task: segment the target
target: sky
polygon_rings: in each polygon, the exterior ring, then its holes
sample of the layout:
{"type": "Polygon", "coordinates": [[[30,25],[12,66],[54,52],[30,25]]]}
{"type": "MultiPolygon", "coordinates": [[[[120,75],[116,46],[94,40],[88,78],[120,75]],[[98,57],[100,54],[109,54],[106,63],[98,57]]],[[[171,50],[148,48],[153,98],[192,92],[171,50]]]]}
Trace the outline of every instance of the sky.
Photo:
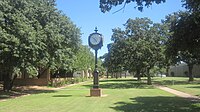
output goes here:
{"type": "Polygon", "coordinates": [[[62,11],[65,15],[69,17],[74,24],[79,28],[81,29],[81,34],[82,32],[81,38],[83,46],[84,45],[88,45],[88,36],[92,33],[94,33],[94,30],[96,26],[99,34],[100,32],[103,36],[103,47],[99,50],[98,51],[98,57],[103,55],[103,54],[107,53],[107,44],[111,43],[112,29],[119,27],[123,29],[124,28],[123,23],[124,25],[129,18],[134,19],[137,17],[141,18],[146,17],[150,18],[154,23],[160,23],[162,18],[163,19],[164,19],[166,15],[167,15],[180,10],[184,10],[184,6],[183,8],[181,0],[166,0],[166,2],[158,5],[154,4],[148,8],[144,8],[143,12],[141,12],[134,8],[136,6],[135,3],[130,3],[126,5],[125,9],[122,10],[116,13],[113,13],[116,11],[122,8],[124,6],[122,5],[115,7],[113,7],[110,12],[102,13],[99,7],[99,0],[56,0],[57,8],[62,11]]]}

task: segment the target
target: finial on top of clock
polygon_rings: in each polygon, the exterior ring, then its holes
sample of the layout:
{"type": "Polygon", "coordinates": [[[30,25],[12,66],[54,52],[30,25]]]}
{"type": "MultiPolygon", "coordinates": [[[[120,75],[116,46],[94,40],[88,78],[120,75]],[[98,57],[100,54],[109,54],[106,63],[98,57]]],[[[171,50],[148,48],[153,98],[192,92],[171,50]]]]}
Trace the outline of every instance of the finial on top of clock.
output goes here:
{"type": "Polygon", "coordinates": [[[95,30],[95,32],[96,34],[98,30],[96,26],[94,32],[95,30]]]}

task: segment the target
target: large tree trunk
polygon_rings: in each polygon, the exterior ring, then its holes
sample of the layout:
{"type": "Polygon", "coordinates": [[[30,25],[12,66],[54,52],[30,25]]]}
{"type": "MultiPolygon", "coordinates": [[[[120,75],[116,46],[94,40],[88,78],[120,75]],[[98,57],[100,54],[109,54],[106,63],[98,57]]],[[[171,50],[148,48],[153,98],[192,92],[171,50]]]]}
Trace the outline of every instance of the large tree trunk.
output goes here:
{"type": "Polygon", "coordinates": [[[9,74],[8,73],[4,73],[3,76],[3,91],[5,91],[9,92],[9,89],[8,89],[10,85],[9,86],[10,81],[9,74]]]}
{"type": "Polygon", "coordinates": [[[148,85],[152,85],[150,73],[150,68],[147,68],[147,83],[148,85]]]}
{"type": "Polygon", "coordinates": [[[125,77],[126,79],[126,75],[127,75],[125,71],[125,77]]]}
{"type": "Polygon", "coordinates": [[[118,73],[115,73],[116,79],[118,79],[118,73]]]}
{"type": "Polygon", "coordinates": [[[16,80],[17,75],[14,75],[7,73],[5,75],[4,73],[4,77],[3,81],[4,79],[3,87],[3,91],[8,92],[12,89],[14,82],[15,78],[16,80]]]}
{"type": "Polygon", "coordinates": [[[169,76],[169,66],[167,66],[166,71],[166,76],[169,76]]]}
{"type": "Polygon", "coordinates": [[[108,69],[106,72],[107,76],[107,80],[109,78],[108,74],[109,76],[108,71],[108,69]]]}
{"type": "Polygon", "coordinates": [[[140,70],[138,68],[136,71],[137,80],[140,81],[141,81],[140,70]]]}
{"type": "Polygon", "coordinates": [[[194,81],[194,78],[192,73],[193,65],[195,64],[188,64],[189,72],[189,81],[194,81]]]}
{"type": "Polygon", "coordinates": [[[111,78],[114,78],[114,73],[112,71],[111,76],[111,78]]]}
{"type": "Polygon", "coordinates": [[[11,79],[10,86],[9,90],[11,90],[13,86],[14,82],[17,77],[16,73],[15,75],[13,75],[11,79]]]}

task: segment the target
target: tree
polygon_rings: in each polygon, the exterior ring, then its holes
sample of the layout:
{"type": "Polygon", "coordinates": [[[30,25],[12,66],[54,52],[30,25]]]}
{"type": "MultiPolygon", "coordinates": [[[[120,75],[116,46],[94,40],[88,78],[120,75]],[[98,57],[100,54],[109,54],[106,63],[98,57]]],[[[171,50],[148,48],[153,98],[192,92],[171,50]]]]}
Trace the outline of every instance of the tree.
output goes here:
{"type": "Polygon", "coordinates": [[[76,58],[74,64],[74,68],[77,70],[85,70],[89,69],[89,68],[93,70],[94,68],[94,64],[95,66],[94,61],[94,54],[91,52],[89,47],[87,46],[85,46],[81,45],[79,50],[78,50],[76,54],[76,58]]]}
{"type": "Polygon", "coordinates": [[[15,70],[17,69],[24,68],[25,70],[24,66],[26,66],[26,71],[29,72],[35,69],[35,68],[31,65],[36,63],[30,63],[33,62],[36,58],[36,53],[37,55],[39,48],[38,50],[40,44],[36,41],[40,39],[38,35],[39,33],[35,31],[31,24],[32,21],[28,21],[30,20],[25,16],[27,10],[25,8],[25,2],[20,4],[20,2],[18,1],[2,1],[1,6],[0,5],[1,9],[0,17],[2,21],[0,26],[1,36],[1,43],[0,47],[1,55],[0,53],[1,65],[1,70],[3,71],[4,75],[4,90],[10,90],[12,87],[13,79],[16,78],[15,70]],[[21,7],[21,11],[19,10],[21,7]]]}
{"type": "Polygon", "coordinates": [[[183,0],[181,1],[185,3],[182,5],[186,7],[185,8],[192,12],[197,12],[198,13],[200,9],[199,7],[200,1],[198,0],[183,0]]]}
{"type": "Polygon", "coordinates": [[[114,68],[114,69],[118,69],[122,68],[130,71],[135,71],[137,77],[139,81],[140,79],[141,73],[147,72],[146,73],[148,77],[148,84],[151,84],[151,80],[150,71],[155,65],[159,65],[162,61],[164,57],[163,54],[164,45],[163,43],[165,40],[166,36],[165,32],[166,32],[164,27],[162,25],[158,24],[153,24],[153,23],[150,19],[146,18],[136,18],[135,20],[131,19],[128,20],[125,25],[125,29],[124,31],[119,28],[114,29],[113,32],[112,39],[114,42],[109,50],[110,56],[109,60],[114,68]]]}
{"type": "Polygon", "coordinates": [[[189,12],[179,12],[168,16],[166,19],[166,23],[169,23],[170,25],[170,31],[172,34],[169,38],[169,40],[167,44],[167,57],[168,55],[169,59],[174,60],[171,62],[176,63],[182,61],[188,64],[189,70],[189,81],[193,81],[193,76],[192,71],[193,65],[198,63],[200,53],[198,52],[200,43],[199,40],[200,40],[199,35],[199,28],[200,30],[199,23],[200,23],[198,17],[189,12]]]}
{"type": "Polygon", "coordinates": [[[122,48],[123,50],[123,45],[120,43],[124,41],[119,41],[116,43],[111,43],[107,45],[108,51],[108,53],[104,54],[101,58],[101,59],[105,59],[104,60],[102,64],[103,67],[107,69],[107,76],[108,78],[108,73],[110,73],[113,75],[110,77],[113,77],[115,73],[115,77],[118,78],[118,74],[122,72],[123,70],[123,53],[124,55],[122,48]]]}
{"type": "Polygon", "coordinates": [[[74,55],[80,43],[80,30],[71,22],[69,18],[64,15],[59,11],[55,7],[55,0],[40,0],[34,1],[28,0],[24,1],[18,0],[7,0],[0,2],[0,35],[1,33],[0,42],[0,67],[3,74],[4,72],[4,90],[9,91],[12,87],[13,82],[16,77],[18,73],[24,73],[34,75],[38,75],[38,68],[49,68],[55,71],[55,70],[59,68],[70,69],[72,65],[74,55]]]}
{"type": "Polygon", "coordinates": [[[192,53],[197,59],[198,63],[200,63],[200,36],[199,38],[200,32],[199,33],[200,27],[200,7],[199,9],[200,1],[198,0],[184,0],[182,1],[186,3],[184,4],[185,8],[189,11],[188,17],[186,18],[182,18],[181,20],[182,24],[182,28],[184,26],[185,33],[183,34],[186,34],[185,38],[187,35],[189,39],[190,37],[191,46],[189,48],[191,49],[188,51],[192,52],[192,53]],[[186,29],[191,29],[189,30],[186,29]]]}
{"type": "Polygon", "coordinates": [[[111,10],[113,6],[116,6],[124,4],[124,7],[123,5],[122,9],[125,8],[126,4],[133,2],[137,3],[136,4],[135,8],[136,8],[140,11],[144,10],[143,9],[143,7],[148,7],[152,5],[154,3],[159,4],[166,1],[167,0],[100,0],[100,6],[99,6],[102,12],[104,12],[104,13],[111,10]]]}
{"type": "MultiPolygon", "coordinates": [[[[102,12],[104,12],[104,13],[111,10],[113,8],[111,7],[118,6],[124,4],[124,5],[120,10],[124,8],[125,8],[126,4],[128,4],[132,2],[135,2],[136,4],[135,9],[136,7],[139,11],[143,11],[143,8],[146,7],[150,7],[153,3],[160,4],[166,2],[166,0],[100,0],[100,6],[99,6],[102,12]]],[[[180,0],[183,2],[183,6],[185,6],[185,8],[193,12],[199,12],[200,8],[199,7],[200,1],[198,0],[180,0]]]]}
{"type": "Polygon", "coordinates": [[[123,65],[124,63],[123,60],[124,62],[123,58],[124,60],[123,54],[124,54],[123,50],[124,52],[123,48],[124,50],[123,41],[118,41],[118,42],[113,44],[110,52],[110,57],[111,55],[110,60],[112,64],[112,72],[116,73],[115,74],[115,76],[117,79],[123,70],[123,65]]]}
{"type": "Polygon", "coordinates": [[[104,65],[103,67],[103,62],[100,57],[99,59],[98,57],[97,62],[97,67],[99,74],[99,76],[104,77],[105,73],[105,70],[106,72],[104,65]]]}
{"type": "Polygon", "coordinates": [[[128,48],[130,53],[127,55],[131,57],[126,58],[132,60],[127,61],[129,66],[132,65],[136,65],[131,67],[135,70],[138,77],[139,78],[140,77],[140,73],[142,73],[142,71],[146,71],[146,74],[148,78],[148,84],[151,84],[150,69],[152,69],[155,65],[159,65],[162,62],[163,58],[163,41],[165,40],[165,36],[164,32],[162,28],[162,25],[158,24],[153,24],[153,22],[147,18],[136,18],[135,20],[129,19],[126,24],[126,32],[130,39],[126,39],[129,40],[129,45],[126,46],[130,48],[128,48]]]}
{"type": "Polygon", "coordinates": [[[102,64],[103,67],[106,68],[107,74],[107,79],[109,77],[109,73],[112,73],[113,72],[112,69],[113,71],[112,67],[111,58],[110,51],[112,44],[111,43],[107,45],[108,51],[108,53],[106,53],[102,56],[99,58],[104,60],[102,64]]]}

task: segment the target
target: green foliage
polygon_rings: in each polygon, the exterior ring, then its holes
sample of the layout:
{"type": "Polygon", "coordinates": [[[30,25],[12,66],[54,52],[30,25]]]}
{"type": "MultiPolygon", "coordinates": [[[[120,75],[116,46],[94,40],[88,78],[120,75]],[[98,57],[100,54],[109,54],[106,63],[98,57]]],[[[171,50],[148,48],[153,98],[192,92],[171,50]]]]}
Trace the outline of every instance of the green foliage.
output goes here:
{"type": "Polygon", "coordinates": [[[200,48],[200,36],[199,38],[200,32],[199,34],[200,26],[200,12],[199,14],[200,9],[195,6],[200,3],[194,0],[190,1],[186,0],[186,8],[190,9],[189,10],[189,11],[182,12],[178,12],[167,16],[165,22],[168,24],[170,24],[170,31],[172,35],[170,37],[169,35],[169,40],[166,45],[167,45],[166,56],[167,54],[168,59],[172,60],[172,63],[176,64],[178,62],[182,62],[180,61],[187,63],[189,67],[189,81],[193,81],[192,69],[194,64],[196,64],[200,63],[200,57],[199,59],[200,53],[199,54],[200,48]],[[192,3],[194,6],[194,7],[191,5],[192,3]]]}
{"type": "Polygon", "coordinates": [[[100,0],[100,6],[99,6],[102,12],[104,12],[104,13],[111,10],[113,6],[116,6],[124,4],[123,8],[125,8],[126,4],[133,2],[137,3],[136,4],[135,9],[136,7],[139,11],[143,11],[143,7],[149,7],[154,3],[159,4],[166,1],[167,0],[100,0]]]}
{"type": "MultiPolygon", "coordinates": [[[[122,10],[127,4],[134,2],[136,6],[133,8],[137,8],[139,11],[143,11],[143,8],[146,7],[148,8],[149,7],[153,5],[154,3],[157,4],[165,3],[167,1],[165,0],[100,0],[100,6],[99,6],[101,10],[103,13],[108,12],[114,7],[118,6],[123,4],[123,7],[119,10],[118,11],[122,10]]],[[[194,12],[199,12],[200,8],[199,7],[200,1],[198,0],[181,0],[182,3],[183,1],[183,6],[187,9],[194,12]]]]}
{"type": "Polygon", "coordinates": [[[49,84],[54,87],[59,87],[68,85],[82,82],[87,81],[87,79],[86,78],[76,77],[74,78],[65,78],[67,79],[62,78],[58,79],[60,78],[56,79],[52,79],[57,81],[53,81],[53,83],[49,84]]]}
{"type": "Polygon", "coordinates": [[[97,60],[97,68],[99,72],[99,76],[102,77],[105,75],[105,70],[106,72],[104,65],[103,67],[103,62],[99,57],[97,60]]]}
{"type": "Polygon", "coordinates": [[[199,9],[200,2],[197,0],[182,0],[183,4],[187,10],[188,11],[182,12],[178,12],[167,16],[166,21],[168,24],[171,23],[170,26],[170,31],[172,34],[168,43],[168,52],[169,56],[171,55],[173,59],[175,59],[174,63],[175,62],[180,61],[183,61],[187,63],[194,63],[192,64],[199,63],[200,61],[199,57],[200,55],[199,51],[200,45],[200,37],[199,39],[200,32],[199,34],[200,26],[200,7],[199,9]]]}
{"type": "Polygon", "coordinates": [[[104,66],[106,66],[108,70],[113,70],[110,72],[119,72],[128,70],[128,71],[132,72],[136,72],[136,76],[138,76],[138,80],[140,80],[140,74],[145,74],[146,71],[146,75],[150,77],[149,70],[155,66],[163,67],[165,62],[162,60],[165,60],[164,52],[165,47],[164,44],[166,41],[167,32],[165,26],[161,24],[153,24],[153,23],[150,19],[146,18],[136,18],[135,20],[131,19],[128,20],[125,25],[125,29],[124,31],[119,28],[114,29],[113,32],[112,39],[115,43],[110,44],[109,51],[109,53],[104,56],[105,58],[104,66]]]}
{"type": "Polygon", "coordinates": [[[95,63],[94,58],[94,54],[91,52],[89,47],[87,46],[85,46],[81,45],[76,54],[75,61],[74,60],[74,65],[73,67],[77,70],[86,70],[90,68],[92,71],[94,68],[94,64],[95,66],[94,61],[95,63]]]}
{"type": "Polygon", "coordinates": [[[155,66],[150,70],[150,74],[152,74],[152,76],[157,76],[159,74],[165,74],[166,73],[166,69],[163,67],[161,68],[157,66],[155,66]]]}
{"type": "Polygon", "coordinates": [[[71,22],[69,18],[62,14],[62,12],[55,8],[55,0],[39,0],[35,1],[29,0],[5,0],[0,2],[0,36],[1,34],[0,41],[0,65],[1,69],[7,74],[11,71],[16,67],[22,71],[26,70],[26,73],[33,75],[37,73],[37,68],[49,68],[55,71],[60,68],[62,69],[71,70],[72,68],[73,60],[76,52],[81,42],[80,39],[80,30],[71,22]]]}
{"type": "Polygon", "coordinates": [[[183,0],[181,1],[185,3],[183,4],[185,7],[187,9],[193,12],[199,12],[200,8],[199,6],[200,2],[199,0],[183,0]]]}
{"type": "Polygon", "coordinates": [[[0,48],[1,52],[1,59],[2,64],[10,66],[17,66],[23,68],[34,66],[42,66],[46,67],[59,68],[61,67],[69,69],[69,66],[72,62],[72,58],[80,43],[80,31],[69,19],[69,18],[64,15],[56,9],[54,1],[49,0],[43,1],[45,0],[31,1],[32,0],[24,1],[17,0],[15,1],[10,0],[6,1],[1,1],[1,9],[0,17],[2,21],[0,25],[1,30],[1,44],[0,48]]]}
{"type": "Polygon", "coordinates": [[[198,30],[199,29],[198,26],[199,22],[195,23],[194,19],[192,19],[192,14],[191,16],[189,12],[178,12],[180,13],[175,13],[166,17],[166,23],[170,23],[170,31],[172,35],[169,38],[169,40],[167,44],[167,54],[169,58],[173,59],[173,60],[174,63],[178,62],[183,61],[187,63],[197,63],[198,55],[199,54],[195,52],[198,50],[199,43],[198,30]]]}

